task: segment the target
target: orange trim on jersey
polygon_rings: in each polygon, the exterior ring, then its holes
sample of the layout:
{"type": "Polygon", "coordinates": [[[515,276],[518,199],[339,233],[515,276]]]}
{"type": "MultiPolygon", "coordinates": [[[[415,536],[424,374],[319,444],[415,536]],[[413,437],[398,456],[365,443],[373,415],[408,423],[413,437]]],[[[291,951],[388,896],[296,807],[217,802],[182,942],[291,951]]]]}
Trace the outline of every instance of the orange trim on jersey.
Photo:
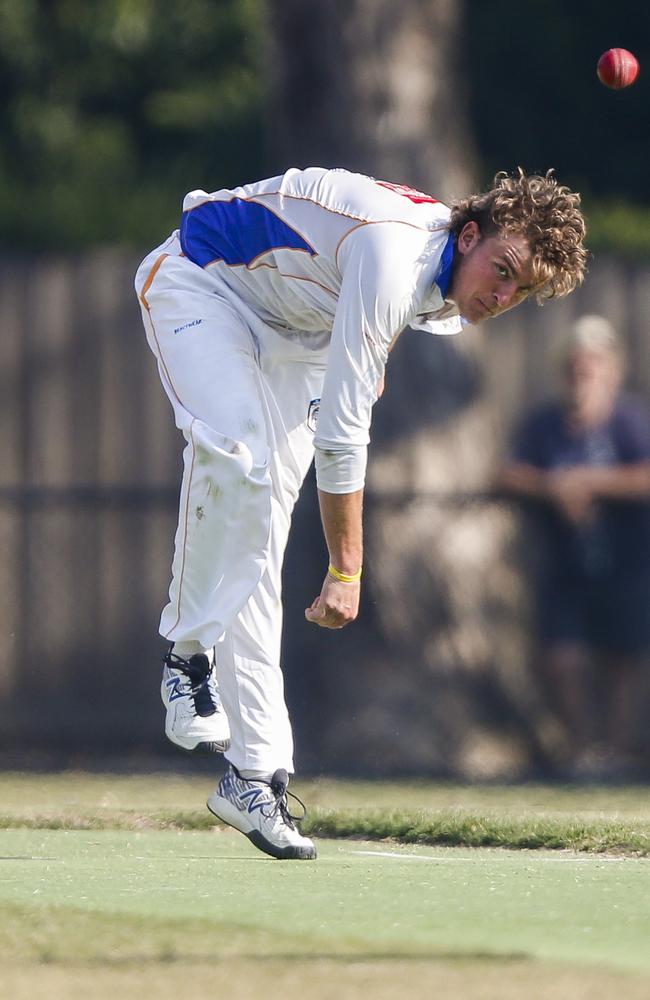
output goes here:
{"type": "MultiPolygon", "coordinates": [[[[146,280],[139,298],[147,312],[152,335],[156,348],[156,356],[171,392],[180,406],[185,408],[173,382],[162,353],[150,307],[145,296],[159,268],[164,260],[170,254],[161,254],[156,260],[146,280]]],[[[187,494],[184,518],[184,533],[182,551],[181,568],[179,576],[176,620],[165,637],[168,638],[177,626],[180,620],[181,595],[185,569],[185,554],[186,550],[189,518],[189,509],[191,485],[195,462],[196,450],[192,433],[192,428],[196,418],[192,418],[189,430],[189,443],[192,448],[192,457],[187,486],[187,494]]]]}
{"type": "MultiPolygon", "coordinates": [[[[251,204],[257,204],[264,208],[272,214],[281,222],[286,226],[290,225],[281,216],[276,209],[258,200],[268,195],[275,195],[279,194],[285,197],[290,197],[280,192],[268,192],[263,195],[259,195],[248,197],[243,197],[233,194],[232,198],[224,199],[217,199],[209,198],[190,208],[183,210],[183,214],[193,211],[198,208],[210,203],[219,204],[219,203],[226,204],[235,201],[245,202],[251,204]]],[[[303,242],[307,244],[312,252],[311,256],[318,256],[318,253],[311,243],[301,231],[291,224],[291,229],[299,235],[303,242]]],[[[300,252],[309,252],[301,248],[285,247],[274,247],[270,249],[291,249],[300,250],[300,252]]],[[[202,267],[208,266],[212,263],[223,258],[217,258],[202,267]]],[[[314,199],[303,199],[312,201],[314,199]]],[[[313,202],[315,205],[320,203],[313,202]]]]}
{"type": "Polygon", "coordinates": [[[275,252],[279,250],[285,250],[297,253],[305,253],[312,259],[319,256],[315,251],[312,255],[308,250],[301,248],[285,246],[275,246],[262,251],[248,263],[240,263],[230,264],[225,261],[223,257],[217,257],[201,266],[206,268],[219,263],[223,263],[225,267],[233,268],[240,267],[244,267],[248,270],[252,270],[262,266],[275,267],[275,265],[271,265],[261,261],[261,259],[264,255],[275,252]]]}
{"type": "MultiPolygon", "coordinates": [[[[295,275],[279,271],[277,272],[284,278],[285,278],[312,283],[316,285],[327,293],[335,297],[337,297],[339,293],[322,284],[314,279],[302,276],[295,275]]],[[[262,266],[270,266],[268,265],[259,265],[262,266]]]]}
{"type": "MultiPolygon", "coordinates": [[[[244,265],[247,269],[252,270],[265,263],[260,259],[269,253],[273,253],[280,250],[287,250],[296,253],[302,253],[307,254],[312,261],[315,257],[319,256],[312,246],[311,249],[315,251],[311,254],[309,251],[299,247],[277,246],[262,251],[248,263],[244,265]]],[[[225,265],[234,267],[239,265],[225,265]]],[[[302,234],[299,234],[303,239],[302,234]]]]}
{"type": "MultiPolygon", "coordinates": [[[[234,269],[244,267],[248,270],[257,270],[263,268],[267,268],[273,270],[277,270],[279,275],[286,278],[313,283],[322,289],[327,293],[335,297],[339,294],[337,291],[326,286],[315,279],[304,276],[296,275],[280,271],[278,266],[261,260],[252,267],[248,265],[238,264],[226,264],[221,257],[214,260],[203,266],[207,268],[216,264],[223,264],[223,266],[234,269]]],[[[292,251],[296,248],[278,248],[281,249],[291,249],[292,251]]],[[[299,251],[303,253],[308,251],[299,251]]]]}
{"type": "Polygon", "coordinates": [[[338,255],[341,245],[346,238],[363,226],[388,224],[391,225],[403,225],[424,232],[432,234],[446,228],[440,227],[431,228],[419,226],[403,220],[387,220],[369,220],[360,222],[359,225],[353,227],[346,232],[340,239],[336,248],[334,258],[337,268],[339,268],[338,261],[338,255]]]}
{"type": "MultiPolygon", "coordinates": [[[[275,190],[259,193],[246,197],[234,194],[229,199],[216,199],[208,197],[187,209],[183,209],[183,212],[189,212],[204,205],[209,202],[214,201],[221,201],[226,202],[237,200],[261,204],[261,199],[277,196],[298,200],[307,201],[328,211],[337,214],[362,221],[362,217],[348,213],[332,208],[313,198],[303,195],[293,194],[280,190],[275,190]]],[[[278,215],[272,208],[265,204],[263,206],[278,215]]],[[[303,235],[305,242],[310,243],[303,235]]]]}
{"type": "MultiPolygon", "coordinates": [[[[339,215],[343,217],[357,220],[362,224],[368,223],[391,222],[401,223],[412,226],[419,229],[428,230],[428,226],[418,226],[400,219],[370,219],[335,208],[329,206],[313,198],[303,195],[292,194],[281,191],[265,192],[254,196],[258,199],[264,198],[271,195],[279,195],[283,197],[306,201],[318,206],[331,213],[339,215]]],[[[252,199],[241,199],[243,200],[254,200],[252,199]]]]}
{"type": "MultiPolygon", "coordinates": [[[[322,201],[318,201],[314,198],[310,198],[307,194],[290,194],[286,191],[264,191],[263,194],[256,194],[255,198],[268,198],[278,194],[282,198],[293,198],[294,201],[307,201],[314,205],[318,205],[319,208],[324,208],[326,212],[330,212],[334,215],[340,215],[345,219],[355,219],[359,222],[365,222],[363,216],[359,215],[353,215],[352,212],[344,212],[339,208],[331,208],[330,205],[324,205],[322,201]]],[[[247,201],[254,201],[255,199],[250,197],[247,201]]],[[[268,208],[268,204],[263,207],[268,208]]],[[[309,239],[304,241],[308,243],[309,239]]]]}
{"type": "MultiPolygon", "coordinates": [[[[335,208],[329,206],[309,196],[289,193],[279,190],[260,193],[249,197],[243,197],[236,195],[228,199],[217,199],[207,198],[183,212],[188,212],[200,207],[211,201],[226,201],[239,200],[260,204],[277,216],[282,222],[286,221],[271,207],[264,202],[265,198],[277,196],[290,199],[305,201],[317,206],[333,214],[358,221],[361,225],[373,221],[393,221],[398,222],[402,220],[368,220],[361,216],[335,208]]],[[[311,246],[310,241],[297,229],[292,224],[292,228],[311,246]]],[[[318,256],[315,250],[313,255],[318,256]]]]}
{"type": "MultiPolygon", "coordinates": [[[[290,225],[278,213],[274,208],[264,203],[260,202],[259,198],[264,198],[263,194],[241,200],[260,205],[268,211],[272,213],[276,218],[286,226],[290,225]]],[[[292,222],[290,228],[299,235],[302,240],[308,245],[313,252],[310,256],[317,257],[318,253],[313,245],[299,229],[295,227],[292,222]]],[[[296,249],[300,252],[309,252],[299,248],[272,248],[275,249],[296,249]]]]}
{"type": "Polygon", "coordinates": [[[159,363],[166,378],[170,388],[179,405],[186,409],[175,387],[168,369],[165,363],[153,320],[150,307],[146,305],[152,336],[156,346],[156,352],[154,352],[156,358],[159,363]]]}
{"type": "Polygon", "coordinates": [[[155,276],[164,260],[170,255],[166,253],[163,253],[156,259],[142,288],[139,298],[144,308],[149,312],[150,308],[146,298],[146,293],[150,288],[155,276]]]}
{"type": "MultiPolygon", "coordinates": [[[[266,204],[264,199],[276,196],[309,202],[331,213],[342,217],[356,220],[358,224],[342,236],[337,245],[334,259],[338,269],[338,254],[341,244],[345,238],[361,226],[388,223],[392,223],[404,225],[426,232],[435,232],[438,227],[432,229],[399,219],[369,219],[331,207],[309,196],[289,193],[281,190],[262,192],[250,197],[244,197],[234,194],[229,199],[213,199],[208,197],[190,208],[182,211],[189,212],[211,201],[222,201],[227,202],[235,200],[246,201],[251,203],[260,204],[283,222],[285,221],[274,208],[266,204]]],[[[313,257],[320,256],[305,235],[292,224],[292,227],[313,250],[313,257]]],[[[229,267],[234,267],[243,265],[228,265],[219,257],[202,266],[207,267],[220,262],[229,267]]],[[[387,182],[374,182],[386,189],[395,191],[395,187],[389,186],[387,182]]],[[[307,253],[299,248],[279,247],[271,250],[284,249],[307,253]]],[[[441,204],[437,200],[426,196],[430,203],[441,204]]],[[[414,201],[407,196],[407,200],[414,201]]],[[[251,265],[244,265],[249,269],[251,265]]],[[[263,265],[271,267],[273,265],[263,265]]],[[[270,250],[263,253],[271,252],[270,250]]],[[[324,289],[329,292],[329,289],[324,289]]]]}
{"type": "Polygon", "coordinates": [[[358,225],[353,227],[341,236],[338,242],[335,250],[334,259],[337,268],[340,272],[338,261],[338,256],[341,245],[345,238],[355,232],[360,228],[368,224],[369,223],[365,221],[361,221],[358,225]]]}

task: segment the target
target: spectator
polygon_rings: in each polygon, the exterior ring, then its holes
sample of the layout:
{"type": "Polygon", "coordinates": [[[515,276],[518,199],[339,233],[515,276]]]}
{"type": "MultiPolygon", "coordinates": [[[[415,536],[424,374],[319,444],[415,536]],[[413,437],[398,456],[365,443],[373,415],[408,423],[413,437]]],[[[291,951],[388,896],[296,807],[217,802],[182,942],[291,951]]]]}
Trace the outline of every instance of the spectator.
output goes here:
{"type": "Polygon", "coordinates": [[[539,501],[544,543],[544,568],[539,582],[538,620],[543,663],[559,716],[566,727],[570,774],[592,779],[622,775],[634,761],[634,706],[639,664],[650,646],[650,413],[642,401],[623,391],[624,357],[619,338],[608,320],[589,314],[573,324],[560,355],[561,396],[526,417],[515,439],[512,459],[500,475],[500,485],[517,495],[539,501]]]}

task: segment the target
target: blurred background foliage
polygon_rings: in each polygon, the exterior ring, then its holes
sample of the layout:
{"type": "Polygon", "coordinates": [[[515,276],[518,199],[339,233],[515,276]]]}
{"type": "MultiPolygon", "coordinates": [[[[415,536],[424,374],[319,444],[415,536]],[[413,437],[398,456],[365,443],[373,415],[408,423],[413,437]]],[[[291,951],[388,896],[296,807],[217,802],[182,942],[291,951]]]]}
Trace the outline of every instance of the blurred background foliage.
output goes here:
{"type": "Polygon", "coordinates": [[[2,244],[30,248],[78,248],[99,243],[131,243],[145,247],[175,225],[182,196],[188,188],[221,183],[258,174],[261,160],[261,85],[258,72],[260,0],[0,0],[0,86],[2,91],[0,169],[0,238],[2,244]]]}
{"type": "MultiPolygon", "coordinates": [[[[176,225],[182,195],[193,187],[215,188],[251,180],[276,171],[265,150],[265,1],[257,0],[0,0],[0,135],[0,246],[12,249],[81,249],[91,245],[117,243],[146,248],[176,225]]],[[[650,258],[650,199],[646,175],[647,91],[643,71],[650,33],[650,6],[626,1],[612,14],[611,6],[579,0],[533,0],[517,6],[507,0],[465,0],[466,85],[471,123],[481,163],[481,183],[487,183],[496,169],[556,167],[560,178],[583,192],[590,223],[591,249],[650,258]],[[595,62],[602,51],[615,45],[631,48],[641,60],[642,74],[637,85],[619,94],[605,90],[595,78],[595,62]]]]}

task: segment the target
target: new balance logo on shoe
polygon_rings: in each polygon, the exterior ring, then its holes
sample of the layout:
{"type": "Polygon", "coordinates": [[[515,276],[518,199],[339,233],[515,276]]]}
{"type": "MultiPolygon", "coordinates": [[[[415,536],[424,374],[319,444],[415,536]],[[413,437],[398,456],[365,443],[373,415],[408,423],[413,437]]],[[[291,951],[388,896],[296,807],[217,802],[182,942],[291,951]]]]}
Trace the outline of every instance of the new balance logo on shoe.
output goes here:
{"type": "Polygon", "coordinates": [[[173,654],[173,646],[164,658],[164,665],[161,686],[161,694],[166,710],[165,732],[169,740],[184,750],[218,753],[227,749],[230,744],[230,733],[228,720],[221,704],[213,665],[205,654],[197,654],[187,659],[173,654]]]}
{"type": "Polygon", "coordinates": [[[183,686],[186,682],[179,675],[170,675],[164,682],[167,689],[167,698],[168,702],[172,702],[180,698],[187,697],[187,691],[183,691],[183,686]]]}
{"type": "Polygon", "coordinates": [[[267,794],[260,788],[252,788],[242,793],[238,797],[249,813],[262,809],[265,804],[272,804],[272,802],[267,794]]]}
{"type": "MultiPolygon", "coordinates": [[[[208,799],[207,806],[218,819],[243,833],[258,849],[277,859],[311,860],[316,858],[316,849],[312,841],[300,833],[296,825],[297,817],[291,815],[288,806],[287,792],[288,776],[286,770],[278,769],[270,781],[244,779],[233,765],[229,765],[217,789],[208,799]]],[[[303,805],[296,796],[292,796],[303,808],[303,819],[306,814],[303,805]]]]}

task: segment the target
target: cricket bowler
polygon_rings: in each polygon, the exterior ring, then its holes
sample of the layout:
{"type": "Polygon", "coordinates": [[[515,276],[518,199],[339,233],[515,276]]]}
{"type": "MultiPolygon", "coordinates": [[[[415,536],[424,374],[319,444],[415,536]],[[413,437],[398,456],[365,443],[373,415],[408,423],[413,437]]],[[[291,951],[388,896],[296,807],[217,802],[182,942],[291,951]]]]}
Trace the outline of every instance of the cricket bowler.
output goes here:
{"type": "Polygon", "coordinates": [[[217,818],[245,834],[257,848],[276,858],[313,859],[317,851],[289,811],[287,785],[294,768],[292,732],[284,697],[280,658],[282,619],[281,571],[294,505],[311,461],[315,462],[322,525],[329,554],[321,591],[304,611],[309,623],[338,630],[358,617],[362,569],[362,503],[372,409],[380,393],[390,348],[407,327],[448,335],[507,311],[533,295],[539,302],[571,293],[583,280],[587,255],[579,196],[547,175],[498,174],[490,190],[447,206],[418,190],[342,170],[312,167],[229,190],[194,190],[185,197],[180,228],[147,256],[137,272],[136,287],[149,344],[186,445],[169,601],[161,614],[160,633],[170,643],[163,667],[162,689],[168,739],[183,749],[224,753],[228,768],[207,805],[217,818]]]}

